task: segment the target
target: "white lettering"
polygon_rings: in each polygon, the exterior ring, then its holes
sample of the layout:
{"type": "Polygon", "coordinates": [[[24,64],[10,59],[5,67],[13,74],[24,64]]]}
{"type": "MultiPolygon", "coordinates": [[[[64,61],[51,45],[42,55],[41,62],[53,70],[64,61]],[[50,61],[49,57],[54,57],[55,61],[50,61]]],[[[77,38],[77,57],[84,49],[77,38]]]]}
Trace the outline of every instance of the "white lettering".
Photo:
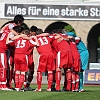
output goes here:
{"type": "Polygon", "coordinates": [[[82,8],[74,9],[70,9],[67,7],[66,9],[62,9],[61,11],[61,15],[64,16],[88,16],[88,10],[87,9],[83,10],[82,8]]]}
{"type": "Polygon", "coordinates": [[[38,14],[42,11],[41,10],[40,8],[36,8],[36,6],[30,6],[28,9],[28,15],[40,15],[38,14]]]}
{"type": "Polygon", "coordinates": [[[48,9],[44,8],[42,12],[44,16],[45,15],[46,16],[47,15],[54,16],[58,16],[59,14],[59,9],[50,9],[50,7],[46,8],[48,9]]]}
{"type": "Polygon", "coordinates": [[[25,15],[26,13],[26,8],[19,8],[16,6],[11,6],[13,7],[9,6],[8,5],[7,14],[6,12],[7,16],[9,14],[13,15],[20,14],[25,15]]]}

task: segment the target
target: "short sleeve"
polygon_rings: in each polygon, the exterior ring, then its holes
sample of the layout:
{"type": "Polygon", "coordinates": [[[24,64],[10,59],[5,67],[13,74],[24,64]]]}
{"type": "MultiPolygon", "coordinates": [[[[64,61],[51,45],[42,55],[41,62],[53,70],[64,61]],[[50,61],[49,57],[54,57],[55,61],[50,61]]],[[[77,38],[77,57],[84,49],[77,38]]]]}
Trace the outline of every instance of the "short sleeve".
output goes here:
{"type": "Polygon", "coordinates": [[[14,26],[14,24],[10,23],[8,27],[10,28],[8,29],[12,29],[14,26]]]}

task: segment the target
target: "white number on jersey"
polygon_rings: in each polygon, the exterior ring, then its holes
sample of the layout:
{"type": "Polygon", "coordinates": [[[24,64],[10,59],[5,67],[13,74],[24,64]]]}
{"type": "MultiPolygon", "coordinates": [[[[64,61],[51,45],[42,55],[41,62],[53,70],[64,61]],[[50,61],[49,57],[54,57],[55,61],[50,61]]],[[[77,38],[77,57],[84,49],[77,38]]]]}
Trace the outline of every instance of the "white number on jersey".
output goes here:
{"type": "Polygon", "coordinates": [[[37,39],[40,41],[41,45],[49,44],[48,43],[48,41],[46,37],[41,37],[37,39]]]}
{"type": "Polygon", "coordinates": [[[17,48],[21,48],[25,47],[25,44],[26,40],[19,40],[17,43],[16,49],[17,48]]]}

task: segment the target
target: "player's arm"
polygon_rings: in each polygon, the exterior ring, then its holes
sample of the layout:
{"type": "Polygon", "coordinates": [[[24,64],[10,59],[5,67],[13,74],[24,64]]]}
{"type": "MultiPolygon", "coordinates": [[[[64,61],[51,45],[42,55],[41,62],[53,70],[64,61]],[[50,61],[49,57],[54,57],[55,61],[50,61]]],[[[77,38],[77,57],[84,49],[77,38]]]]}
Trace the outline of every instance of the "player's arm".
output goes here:
{"type": "Polygon", "coordinates": [[[26,36],[22,36],[22,38],[29,40],[31,40],[31,37],[26,36]]]}
{"type": "Polygon", "coordinates": [[[9,44],[11,42],[10,39],[10,35],[13,33],[10,32],[7,37],[6,42],[6,44],[9,44]]]}
{"type": "Polygon", "coordinates": [[[10,29],[10,32],[14,33],[13,34],[17,36],[19,34],[17,32],[12,29],[10,29]]]}
{"type": "Polygon", "coordinates": [[[21,37],[26,37],[26,35],[24,34],[19,34],[21,35],[14,36],[10,39],[12,40],[15,40],[21,37]]]}
{"type": "Polygon", "coordinates": [[[4,31],[7,26],[9,27],[10,33],[11,31],[14,35],[18,35],[18,33],[17,32],[13,30],[14,25],[12,23],[8,23],[10,24],[6,24],[3,28],[2,26],[1,31],[4,31]]]}
{"type": "Polygon", "coordinates": [[[51,34],[47,33],[44,33],[40,34],[35,36],[49,36],[51,34]]]}
{"type": "Polygon", "coordinates": [[[33,41],[33,43],[32,44],[34,44],[34,41],[35,41],[35,44],[36,46],[39,46],[39,42],[38,42],[37,36],[31,36],[31,39],[30,42],[32,42],[33,41]],[[34,41],[33,40],[34,40],[34,41]]]}

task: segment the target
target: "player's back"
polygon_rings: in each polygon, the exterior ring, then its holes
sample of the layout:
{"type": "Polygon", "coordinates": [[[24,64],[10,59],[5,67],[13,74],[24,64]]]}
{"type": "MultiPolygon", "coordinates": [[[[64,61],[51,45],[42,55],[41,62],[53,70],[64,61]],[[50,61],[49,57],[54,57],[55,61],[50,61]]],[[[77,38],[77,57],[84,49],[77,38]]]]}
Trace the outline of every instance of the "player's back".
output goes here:
{"type": "Polygon", "coordinates": [[[52,44],[56,51],[58,52],[64,50],[70,50],[70,47],[68,42],[64,40],[63,40],[59,42],[57,40],[57,39],[53,41],[52,44]]]}
{"type": "Polygon", "coordinates": [[[58,43],[58,47],[59,51],[64,50],[70,50],[70,48],[69,44],[66,40],[62,40],[62,41],[58,43]]]}
{"type": "Polygon", "coordinates": [[[23,39],[24,38],[19,38],[15,40],[15,53],[27,54],[29,48],[29,44],[30,44],[29,40],[23,39]]]}
{"type": "Polygon", "coordinates": [[[44,53],[51,53],[52,51],[51,45],[50,42],[50,38],[48,37],[42,36],[38,36],[37,38],[39,43],[39,47],[37,47],[37,50],[39,54],[44,53]]]}

